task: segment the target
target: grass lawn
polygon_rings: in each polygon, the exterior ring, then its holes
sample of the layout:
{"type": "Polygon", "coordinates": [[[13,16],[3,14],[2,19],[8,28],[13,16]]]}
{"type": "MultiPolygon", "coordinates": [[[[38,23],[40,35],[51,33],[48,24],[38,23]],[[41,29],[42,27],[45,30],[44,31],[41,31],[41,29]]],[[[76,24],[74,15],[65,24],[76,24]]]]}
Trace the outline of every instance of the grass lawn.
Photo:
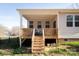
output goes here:
{"type": "Polygon", "coordinates": [[[79,42],[78,41],[76,42],[65,42],[65,45],[71,45],[69,46],[79,47],[79,42]]]}

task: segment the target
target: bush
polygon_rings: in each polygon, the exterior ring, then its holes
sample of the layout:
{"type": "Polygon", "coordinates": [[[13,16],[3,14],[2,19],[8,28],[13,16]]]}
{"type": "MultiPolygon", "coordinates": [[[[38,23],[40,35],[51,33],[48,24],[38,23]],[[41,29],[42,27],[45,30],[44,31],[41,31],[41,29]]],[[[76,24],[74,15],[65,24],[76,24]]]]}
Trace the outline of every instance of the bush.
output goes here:
{"type": "Polygon", "coordinates": [[[22,54],[23,52],[23,48],[16,48],[15,50],[14,48],[12,53],[15,54],[22,54]]]}

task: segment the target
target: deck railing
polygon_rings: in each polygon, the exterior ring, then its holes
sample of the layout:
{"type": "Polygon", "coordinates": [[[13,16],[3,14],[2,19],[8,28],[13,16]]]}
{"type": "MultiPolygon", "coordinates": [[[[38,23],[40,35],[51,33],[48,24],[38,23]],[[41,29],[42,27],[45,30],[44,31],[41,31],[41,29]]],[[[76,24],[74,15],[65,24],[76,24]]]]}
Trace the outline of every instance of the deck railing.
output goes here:
{"type": "Polygon", "coordinates": [[[44,31],[45,36],[49,36],[56,37],[57,35],[57,29],[55,28],[45,28],[44,31]]]}
{"type": "MultiPolygon", "coordinates": [[[[56,37],[57,35],[57,29],[55,28],[45,28],[41,31],[43,31],[43,37],[56,37]]],[[[35,31],[35,28],[34,30],[30,28],[22,28],[20,32],[21,32],[20,35],[20,37],[24,38],[28,38],[28,37],[32,38],[33,34],[33,31],[35,31]]]]}
{"type": "Polygon", "coordinates": [[[20,32],[20,37],[24,38],[28,37],[32,37],[33,29],[29,28],[22,28],[20,32]]]}

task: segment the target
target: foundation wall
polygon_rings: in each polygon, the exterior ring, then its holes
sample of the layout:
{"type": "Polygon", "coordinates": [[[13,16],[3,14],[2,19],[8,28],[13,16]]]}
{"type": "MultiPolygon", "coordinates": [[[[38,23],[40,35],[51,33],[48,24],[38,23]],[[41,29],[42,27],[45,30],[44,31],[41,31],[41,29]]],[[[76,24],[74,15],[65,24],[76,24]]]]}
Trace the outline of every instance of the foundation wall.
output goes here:
{"type": "Polygon", "coordinates": [[[77,41],[78,43],[79,39],[72,38],[68,39],[63,38],[65,39],[58,39],[59,44],[64,44],[66,42],[73,42],[77,41]]]}

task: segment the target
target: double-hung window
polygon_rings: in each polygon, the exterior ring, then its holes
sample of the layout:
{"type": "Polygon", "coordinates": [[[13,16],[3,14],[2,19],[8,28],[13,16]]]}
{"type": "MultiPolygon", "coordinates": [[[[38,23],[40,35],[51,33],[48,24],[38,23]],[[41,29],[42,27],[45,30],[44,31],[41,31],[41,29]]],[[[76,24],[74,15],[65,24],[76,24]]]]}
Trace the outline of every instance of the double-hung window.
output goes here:
{"type": "Polygon", "coordinates": [[[37,28],[41,28],[42,26],[41,25],[41,21],[38,21],[38,23],[37,28]]]}
{"type": "Polygon", "coordinates": [[[79,15],[75,15],[75,27],[79,27],[79,15]]]}
{"type": "Polygon", "coordinates": [[[66,23],[67,27],[73,27],[73,16],[72,15],[68,15],[67,18],[67,25],[66,23]]]}
{"type": "Polygon", "coordinates": [[[50,23],[51,22],[47,21],[46,20],[45,25],[46,23],[45,28],[50,28],[50,23]]]}
{"type": "Polygon", "coordinates": [[[29,21],[29,28],[33,28],[33,21],[29,21]]]}

